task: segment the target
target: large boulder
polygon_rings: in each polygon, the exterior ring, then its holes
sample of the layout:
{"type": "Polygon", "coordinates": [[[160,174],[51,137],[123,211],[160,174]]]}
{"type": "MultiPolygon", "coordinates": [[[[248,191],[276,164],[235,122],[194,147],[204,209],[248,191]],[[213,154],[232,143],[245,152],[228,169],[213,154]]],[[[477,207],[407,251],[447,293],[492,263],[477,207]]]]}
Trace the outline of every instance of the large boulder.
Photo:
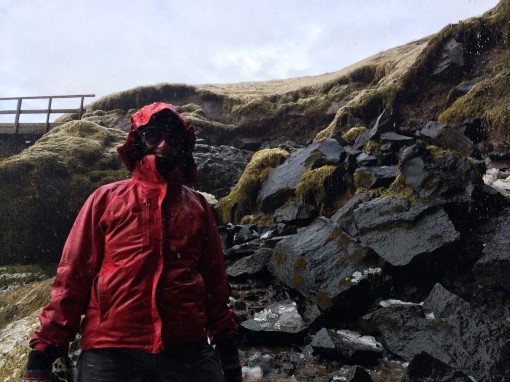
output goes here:
{"type": "Polygon", "coordinates": [[[456,370],[450,366],[425,352],[421,352],[414,356],[407,368],[402,382],[472,382],[473,380],[461,370],[456,370]]]}
{"type": "Polygon", "coordinates": [[[226,196],[239,179],[253,154],[252,152],[235,148],[230,146],[213,146],[202,144],[197,144],[194,154],[194,157],[197,164],[198,176],[198,182],[193,186],[199,190],[210,193],[219,198],[226,196]]]}
{"type": "Polygon", "coordinates": [[[315,302],[321,309],[326,310],[337,305],[343,315],[355,314],[364,309],[370,302],[371,292],[375,283],[381,279],[381,270],[364,247],[343,231],[329,219],[322,217],[308,227],[299,229],[297,234],[286,237],[276,244],[269,265],[270,272],[282,282],[298,291],[304,296],[315,302]]]}
{"type": "Polygon", "coordinates": [[[480,381],[509,381],[510,371],[510,330],[503,325],[490,319],[468,303],[439,284],[436,285],[422,304],[406,304],[392,305],[382,308],[363,317],[364,324],[368,327],[372,326],[382,337],[382,343],[391,352],[409,361],[422,352],[426,352],[432,357],[442,362],[455,370],[461,370],[480,381]]]}
{"type": "Polygon", "coordinates": [[[383,353],[383,348],[381,344],[376,341],[374,337],[370,336],[362,335],[356,332],[348,330],[337,330],[322,328],[313,337],[311,341],[311,345],[315,353],[321,357],[330,360],[352,365],[360,364],[364,366],[374,364],[375,360],[381,357],[383,353]]]}
{"type": "Polygon", "coordinates": [[[338,165],[345,155],[345,151],[337,140],[329,138],[321,142],[312,144],[304,148],[298,149],[292,152],[285,162],[271,171],[260,191],[259,198],[263,210],[270,210],[281,206],[290,196],[294,195],[297,186],[303,174],[307,170],[314,169],[326,165],[338,165]]]}
{"type": "Polygon", "coordinates": [[[483,256],[474,264],[473,272],[479,284],[490,287],[498,287],[510,292],[510,219],[507,215],[500,224],[500,226],[494,235],[488,238],[487,243],[483,250],[483,256]]]}
{"type": "Polygon", "coordinates": [[[474,149],[474,145],[472,141],[459,130],[437,122],[438,121],[429,121],[424,128],[420,130],[419,134],[423,139],[427,140],[431,143],[447,149],[453,149],[467,156],[473,155],[474,149]]]}
{"type": "Polygon", "coordinates": [[[374,200],[360,204],[354,212],[356,226],[359,230],[362,244],[372,249],[387,262],[394,266],[406,266],[412,262],[421,260],[425,257],[429,258],[428,263],[435,263],[438,255],[442,254],[441,250],[459,240],[460,236],[443,208],[422,204],[411,204],[408,200],[392,198],[374,200]]]}
{"type": "Polygon", "coordinates": [[[445,203],[449,202],[470,201],[474,190],[483,184],[482,178],[485,173],[485,164],[481,161],[475,161],[454,151],[442,149],[436,146],[428,146],[418,143],[405,149],[400,160],[399,168],[407,186],[411,187],[421,199],[432,200],[445,203]]]}
{"type": "Polygon", "coordinates": [[[258,343],[274,344],[283,345],[301,342],[308,326],[298,312],[296,303],[292,301],[281,301],[275,303],[264,309],[254,314],[252,318],[241,323],[241,329],[246,336],[252,341],[258,343]]]}

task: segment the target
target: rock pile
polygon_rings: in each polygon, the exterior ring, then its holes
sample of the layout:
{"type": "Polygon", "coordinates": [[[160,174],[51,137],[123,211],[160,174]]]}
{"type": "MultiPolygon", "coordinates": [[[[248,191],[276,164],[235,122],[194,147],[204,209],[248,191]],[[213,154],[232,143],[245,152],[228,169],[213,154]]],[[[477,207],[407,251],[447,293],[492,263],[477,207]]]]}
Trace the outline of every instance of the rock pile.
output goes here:
{"type": "Polygon", "coordinates": [[[233,294],[232,304],[238,316],[243,337],[246,371],[259,366],[262,380],[337,381],[510,381],[510,292],[509,269],[510,220],[505,190],[494,184],[498,173],[506,169],[486,170],[491,163],[489,154],[480,150],[480,141],[466,129],[444,126],[432,121],[416,133],[382,132],[377,125],[361,134],[350,144],[341,138],[331,139],[305,147],[292,148],[290,156],[270,173],[257,196],[261,212],[272,215],[273,225],[230,224],[220,227],[233,294]],[[298,191],[307,171],[319,170],[327,166],[331,168],[325,184],[328,197],[318,201],[298,191]],[[252,347],[269,347],[272,351],[250,354],[252,347]]]}

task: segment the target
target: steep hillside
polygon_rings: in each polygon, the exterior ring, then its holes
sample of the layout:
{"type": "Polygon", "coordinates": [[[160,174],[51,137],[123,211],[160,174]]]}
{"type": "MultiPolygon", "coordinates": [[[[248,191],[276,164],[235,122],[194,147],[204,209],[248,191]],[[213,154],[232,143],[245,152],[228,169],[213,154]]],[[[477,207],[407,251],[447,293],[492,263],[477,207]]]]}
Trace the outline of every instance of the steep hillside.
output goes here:
{"type": "Polygon", "coordinates": [[[438,119],[447,124],[458,125],[473,117],[480,117],[490,142],[497,143],[508,138],[507,124],[509,113],[507,109],[510,63],[508,45],[510,6],[509,0],[502,0],[497,7],[482,16],[446,26],[439,33],[375,55],[339,71],[322,75],[274,81],[192,86],[183,84],[161,84],[136,88],[107,96],[89,105],[85,118],[125,130],[129,127],[129,113],[145,104],[156,101],[166,101],[181,107],[199,131],[199,136],[212,144],[224,144],[257,149],[263,142],[275,146],[290,139],[302,144],[341,133],[356,125],[371,126],[382,111],[386,110],[384,121],[386,129],[415,130],[431,119],[438,119]]]}

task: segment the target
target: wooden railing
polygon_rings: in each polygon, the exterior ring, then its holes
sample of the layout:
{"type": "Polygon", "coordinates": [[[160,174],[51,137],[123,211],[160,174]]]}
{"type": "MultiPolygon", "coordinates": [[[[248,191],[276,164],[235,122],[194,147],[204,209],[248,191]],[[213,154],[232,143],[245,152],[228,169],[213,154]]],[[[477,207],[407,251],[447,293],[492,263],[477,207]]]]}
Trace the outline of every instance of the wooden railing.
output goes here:
{"type": "Polygon", "coordinates": [[[96,97],[92,94],[86,95],[74,95],[52,96],[17,97],[0,98],[0,101],[18,100],[16,110],[0,110],[0,115],[13,114],[15,115],[15,119],[13,123],[0,123],[0,134],[41,134],[47,132],[53,127],[60,123],[54,122],[50,122],[50,114],[74,113],[78,113],[80,120],[84,110],[84,98],[89,97],[96,97]],[[53,99],[61,99],[64,98],[80,98],[81,100],[79,108],[71,109],[64,108],[58,109],[52,109],[52,103],[53,99]],[[28,99],[48,99],[48,105],[46,109],[22,109],[22,101],[28,99]],[[34,123],[30,122],[20,123],[20,114],[46,114],[46,123],[34,123]]]}

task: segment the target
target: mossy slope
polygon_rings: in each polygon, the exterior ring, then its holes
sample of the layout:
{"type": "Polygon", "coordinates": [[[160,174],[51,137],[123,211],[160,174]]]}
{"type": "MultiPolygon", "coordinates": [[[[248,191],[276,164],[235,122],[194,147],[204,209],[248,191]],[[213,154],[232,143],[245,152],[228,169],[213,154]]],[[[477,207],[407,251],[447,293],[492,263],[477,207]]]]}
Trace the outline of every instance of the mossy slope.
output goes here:
{"type": "Polygon", "coordinates": [[[0,223],[3,228],[0,232],[0,264],[43,262],[57,262],[65,239],[75,217],[88,195],[100,185],[127,177],[128,173],[119,160],[116,148],[124,142],[125,134],[121,131],[102,127],[88,121],[72,121],[48,132],[32,146],[17,155],[8,158],[0,162],[0,201],[3,206],[0,223]]]}

